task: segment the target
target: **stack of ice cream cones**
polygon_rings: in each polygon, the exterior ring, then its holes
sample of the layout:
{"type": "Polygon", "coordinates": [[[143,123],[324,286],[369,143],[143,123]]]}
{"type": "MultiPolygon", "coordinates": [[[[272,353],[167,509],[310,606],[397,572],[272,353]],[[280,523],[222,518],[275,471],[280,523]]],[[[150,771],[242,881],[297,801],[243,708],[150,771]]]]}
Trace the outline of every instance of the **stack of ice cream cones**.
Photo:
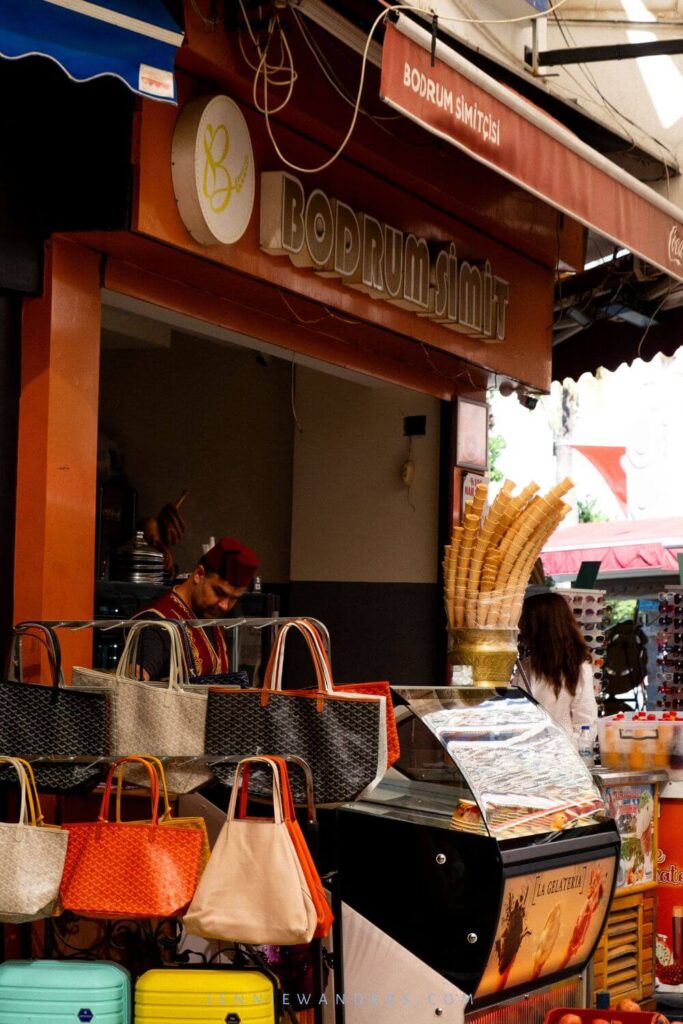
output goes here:
{"type": "Polygon", "coordinates": [[[534,565],[545,543],[571,508],[562,499],[574,485],[567,477],[544,496],[539,495],[539,486],[533,482],[514,496],[515,484],[507,479],[486,513],[488,483],[482,483],[477,486],[473,500],[466,503],[462,525],[454,529],[450,546],[446,546],[444,564],[444,594],[448,623],[451,630],[472,627],[516,628],[519,620],[525,590],[534,565]]]}

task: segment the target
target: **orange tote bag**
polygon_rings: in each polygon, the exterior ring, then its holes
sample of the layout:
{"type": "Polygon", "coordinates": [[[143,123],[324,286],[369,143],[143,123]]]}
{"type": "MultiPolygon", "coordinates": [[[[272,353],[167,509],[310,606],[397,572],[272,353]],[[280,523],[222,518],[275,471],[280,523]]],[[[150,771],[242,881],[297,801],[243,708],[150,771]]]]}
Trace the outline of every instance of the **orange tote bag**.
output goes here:
{"type": "Polygon", "coordinates": [[[113,778],[120,764],[139,763],[137,758],[121,758],[111,765],[97,821],[63,824],[69,835],[66,860],[60,890],[60,898],[64,908],[84,917],[168,917],[182,914],[191,901],[197,884],[204,843],[202,832],[195,828],[168,828],[159,822],[159,785],[157,773],[149,761],[145,765],[150,781],[151,819],[146,822],[121,822],[108,820],[113,778]]]}

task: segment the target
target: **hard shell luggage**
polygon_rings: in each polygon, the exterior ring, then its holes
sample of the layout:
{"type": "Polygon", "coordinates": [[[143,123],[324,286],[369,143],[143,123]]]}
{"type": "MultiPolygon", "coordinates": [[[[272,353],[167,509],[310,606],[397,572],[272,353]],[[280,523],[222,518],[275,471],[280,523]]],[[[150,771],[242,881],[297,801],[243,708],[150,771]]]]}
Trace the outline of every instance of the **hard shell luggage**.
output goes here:
{"type": "Polygon", "coordinates": [[[8,961],[0,965],[0,1024],[99,1024],[131,1024],[131,988],[129,973],[117,964],[105,962],[33,960],[29,961],[8,961]]]}
{"type": "Polygon", "coordinates": [[[135,1024],[184,1024],[188,1021],[206,1024],[277,1024],[280,1013],[280,994],[277,979],[264,969],[222,965],[211,968],[176,968],[154,969],[147,972],[138,979],[135,989],[135,1024]]]}

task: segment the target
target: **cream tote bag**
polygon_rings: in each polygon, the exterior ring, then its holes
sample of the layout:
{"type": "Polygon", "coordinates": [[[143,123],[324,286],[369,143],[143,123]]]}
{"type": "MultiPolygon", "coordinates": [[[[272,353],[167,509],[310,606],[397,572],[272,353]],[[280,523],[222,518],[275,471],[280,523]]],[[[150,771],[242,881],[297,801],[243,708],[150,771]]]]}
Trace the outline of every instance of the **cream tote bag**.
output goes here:
{"type": "Polygon", "coordinates": [[[276,766],[265,758],[253,757],[242,760],[237,767],[226,819],[183,922],[188,933],[202,937],[254,944],[292,945],[310,942],[317,927],[317,916],[313,900],[285,820],[279,779],[276,766]],[[239,783],[243,768],[248,762],[268,765],[272,773],[273,819],[236,817],[239,783]]]}
{"type": "Polygon", "coordinates": [[[68,833],[57,826],[44,825],[38,795],[30,766],[20,759],[2,756],[0,763],[10,764],[16,770],[20,787],[20,805],[18,823],[0,822],[0,922],[16,924],[40,919],[53,915],[57,903],[68,842],[68,833]]]}
{"type": "MultiPolygon", "coordinates": [[[[74,669],[71,685],[89,688],[102,687],[108,691],[111,699],[110,752],[117,756],[125,756],[143,750],[160,757],[186,757],[190,759],[204,754],[207,704],[207,695],[182,688],[189,683],[178,627],[168,620],[156,619],[152,621],[140,620],[129,627],[125,647],[114,675],[85,669],[74,669]],[[168,681],[143,681],[135,678],[135,669],[140,638],[144,629],[163,629],[168,633],[170,642],[170,668],[168,681]]],[[[212,773],[206,766],[189,763],[165,766],[169,789],[177,793],[189,793],[212,779],[212,773]]],[[[130,780],[142,785],[148,785],[148,778],[143,769],[135,769],[128,773],[130,780]]]]}

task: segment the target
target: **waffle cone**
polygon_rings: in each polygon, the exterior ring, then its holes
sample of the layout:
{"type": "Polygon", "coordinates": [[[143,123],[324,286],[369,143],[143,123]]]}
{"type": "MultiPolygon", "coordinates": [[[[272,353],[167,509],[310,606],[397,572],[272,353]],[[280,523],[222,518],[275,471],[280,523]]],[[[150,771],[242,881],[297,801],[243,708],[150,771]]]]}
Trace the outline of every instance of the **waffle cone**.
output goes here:
{"type": "Polygon", "coordinates": [[[462,527],[456,527],[453,531],[451,540],[451,544],[447,548],[448,551],[447,558],[448,567],[444,574],[445,580],[445,597],[446,613],[451,629],[454,624],[455,575],[458,558],[458,554],[464,532],[462,527]]]}
{"type": "Polygon", "coordinates": [[[568,507],[562,498],[573,485],[567,478],[541,497],[537,483],[531,482],[516,496],[512,495],[516,485],[507,479],[485,515],[484,511],[489,487],[483,482],[477,486],[473,500],[465,503],[462,527],[458,527],[444,553],[444,594],[450,626],[513,626],[517,623],[525,588],[534,563],[547,539],[567,513],[568,507]]]}

